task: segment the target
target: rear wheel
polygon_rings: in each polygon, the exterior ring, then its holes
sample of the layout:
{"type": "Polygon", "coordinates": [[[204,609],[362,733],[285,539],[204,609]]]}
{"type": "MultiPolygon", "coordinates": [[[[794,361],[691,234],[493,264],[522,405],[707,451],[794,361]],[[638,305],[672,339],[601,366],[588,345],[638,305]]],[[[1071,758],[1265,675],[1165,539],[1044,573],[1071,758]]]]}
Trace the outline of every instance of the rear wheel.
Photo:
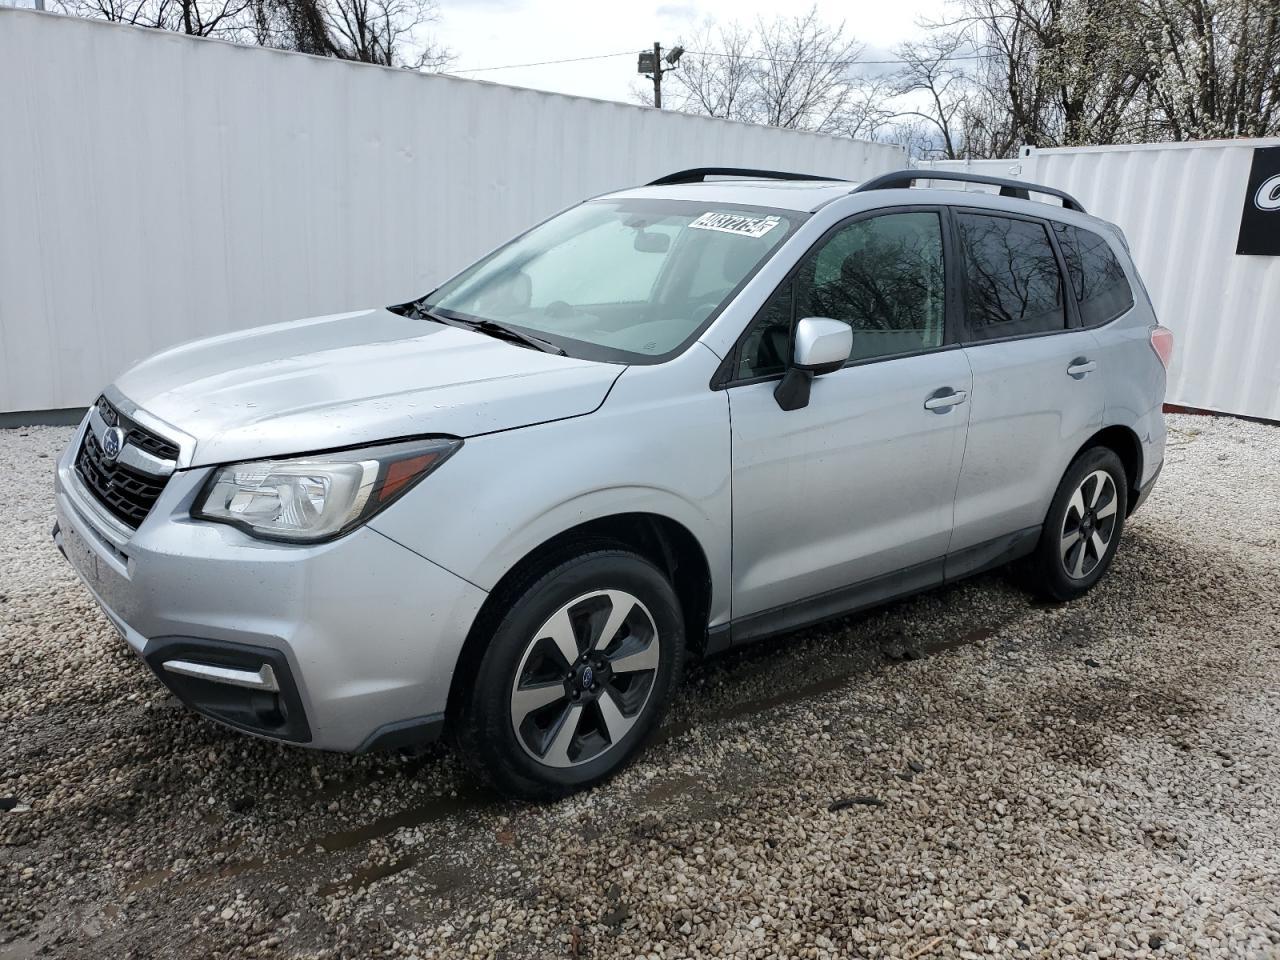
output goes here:
{"type": "Polygon", "coordinates": [[[1118,547],[1126,516],[1128,484],[1124,468],[1118,456],[1110,448],[1096,447],[1082,452],[1067,470],[1050,506],[1037,548],[1030,561],[1032,587],[1051,600],[1066,601],[1081,596],[1094,586],[1107,570],[1118,547]]]}
{"type": "Polygon", "coordinates": [[[631,759],[659,722],[683,664],[685,643],[680,603],[665,576],[647,560],[622,548],[587,550],[514,588],[483,656],[472,687],[461,708],[456,736],[463,758],[474,771],[505,794],[530,799],[558,797],[608,778],[631,759]]]}

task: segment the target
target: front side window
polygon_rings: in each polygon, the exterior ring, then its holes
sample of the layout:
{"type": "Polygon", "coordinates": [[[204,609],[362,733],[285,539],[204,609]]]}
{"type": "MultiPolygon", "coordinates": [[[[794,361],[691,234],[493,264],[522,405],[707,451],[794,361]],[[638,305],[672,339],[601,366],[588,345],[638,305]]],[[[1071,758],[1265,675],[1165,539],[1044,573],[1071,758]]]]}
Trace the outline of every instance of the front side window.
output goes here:
{"type": "Polygon", "coordinates": [[[775,250],[804,216],[793,212],[758,208],[731,208],[690,201],[610,200],[584,203],[544,223],[463,272],[421,302],[425,309],[465,320],[493,320],[551,341],[575,357],[633,362],[665,356],[683,346],[775,250]]]}
{"type": "Polygon", "coordinates": [[[790,339],[794,320],[808,316],[834,318],[848,323],[854,330],[851,360],[862,360],[911,353],[943,345],[945,316],[945,276],[940,215],[933,211],[910,211],[860,219],[838,230],[805,257],[792,280],[777,291],[756,318],[743,341],[738,370],[740,379],[783,373],[790,358],[790,339]]]}
{"type": "Polygon", "coordinates": [[[1123,269],[1106,239],[1096,233],[1066,224],[1055,223],[1054,226],[1078,303],[1082,324],[1087,327],[1107,323],[1129,310],[1134,304],[1133,294],[1123,269]]]}
{"type": "Polygon", "coordinates": [[[988,215],[963,213],[956,216],[964,251],[968,327],[973,340],[983,340],[1061,330],[1067,328],[1061,273],[1046,229],[1041,223],[988,215]]]}

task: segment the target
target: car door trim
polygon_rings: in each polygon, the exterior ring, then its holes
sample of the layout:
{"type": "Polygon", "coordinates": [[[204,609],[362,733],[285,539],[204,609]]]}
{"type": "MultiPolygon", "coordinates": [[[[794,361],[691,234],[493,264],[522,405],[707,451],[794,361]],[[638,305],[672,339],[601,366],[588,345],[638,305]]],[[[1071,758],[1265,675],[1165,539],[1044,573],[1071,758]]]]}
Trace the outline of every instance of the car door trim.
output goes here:
{"type": "Polygon", "coordinates": [[[736,646],[798,629],[885,603],[891,600],[942,585],[944,581],[944,558],[940,557],[896,571],[762,611],[731,621],[731,645],[736,646]]]}
{"type": "Polygon", "coordinates": [[[997,537],[950,554],[732,620],[729,624],[708,629],[706,651],[710,654],[868,609],[992,569],[1033,553],[1043,528],[1038,525],[997,537]]]}
{"type": "Polygon", "coordinates": [[[1031,554],[1035,549],[1041,535],[1042,527],[1038,525],[999,536],[949,554],[945,562],[945,582],[950,583],[997,567],[1031,554]]]}

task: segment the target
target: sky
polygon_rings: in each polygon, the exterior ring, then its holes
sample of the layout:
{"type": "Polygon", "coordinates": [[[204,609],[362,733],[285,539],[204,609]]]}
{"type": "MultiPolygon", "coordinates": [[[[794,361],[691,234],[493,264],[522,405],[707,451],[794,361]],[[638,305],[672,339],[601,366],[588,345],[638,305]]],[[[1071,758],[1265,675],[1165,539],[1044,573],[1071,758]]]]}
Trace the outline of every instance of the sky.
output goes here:
{"type": "MultiPolygon", "coordinates": [[[[699,31],[705,21],[753,23],[757,17],[801,14],[807,7],[805,2],[787,4],[749,0],[671,0],[661,3],[572,0],[439,0],[441,21],[434,30],[437,39],[458,55],[449,72],[465,77],[596,98],[632,102],[633,81],[649,82],[636,72],[636,55],[657,41],[667,48],[699,31]],[[620,53],[625,55],[556,65],[476,71],[469,69],[620,53]]],[[[944,0],[881,0],[843,3],[820,0],[817,5],[821,19],[834,24],[844,20],[848,31],[867,47],[866,58],[883,57],[898,43],[920,36],[919,19],[938,19],[945,11],[944,0]]]]}
{"type": "MultiPolygon", "coordinates": [[[[813,0],[669,0],[662,2],[592,0],[437,0],[441,20],[429,32],[457,56],[448,72],[462,77],[602,99],[635,102],[633,87],[652,82],[636,71],[637,54],[657,41],[666,49],[695,35],[708,23],[753,25],[756,19],[803,14],[813,0]],[[604,54],[615,56],[550,65],[487,69],[500,66],[596,56],[604,54]]],[[[834,25],[844,21],[847,32],[865,46],[864,59],[888,59],[897,44],[923,35],[919,21],[941,19],[946,12],[946,0],[816,0],[819,18],[834,25]]],[[[32,7],[36,0],[0,0],[0,5],[32,7]]]]}

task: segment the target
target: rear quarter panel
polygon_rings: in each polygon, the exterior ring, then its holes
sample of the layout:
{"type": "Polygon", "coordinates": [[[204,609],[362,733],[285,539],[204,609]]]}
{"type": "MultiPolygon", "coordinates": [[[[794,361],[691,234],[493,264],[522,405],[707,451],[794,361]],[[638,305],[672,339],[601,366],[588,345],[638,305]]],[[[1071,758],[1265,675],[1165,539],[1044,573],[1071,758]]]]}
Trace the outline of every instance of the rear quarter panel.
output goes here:
{"type": "Polygon", "coordinates": [[[1103,426],[1125,425],[1136,433],[1142,445],[1142,475],[1132,480],[1141,487],[1154,476],[1164,458],[1165,432],[1163,409],[1166,387],[1166,371],[1151,345],[1150,330],[1157,320],[1145,288],[1128,252],[1116,238],[1110,238],[1114,252],[1125,269],[1134,297],[1134,306],[1115,321],[1093,329],[1099,347],[1105,393],[1103,426]]]}

